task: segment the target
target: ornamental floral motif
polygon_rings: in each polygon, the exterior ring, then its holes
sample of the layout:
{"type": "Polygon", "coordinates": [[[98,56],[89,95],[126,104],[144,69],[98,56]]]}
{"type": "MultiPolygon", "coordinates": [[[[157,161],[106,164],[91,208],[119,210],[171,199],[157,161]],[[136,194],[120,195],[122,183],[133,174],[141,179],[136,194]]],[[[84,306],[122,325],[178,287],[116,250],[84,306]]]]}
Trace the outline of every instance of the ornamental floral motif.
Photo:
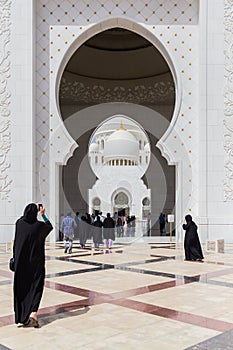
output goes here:
{"type": "Polygon", "coordinates": [[[0,0],[0,199],[7,199],[10,191],[10,187],[11,181],[8,176],[8,170],[10,166],[7,155],[11,147],[10,122],[8,118],[10,115],[9,105],[10,103],[10,94],[8,88],[8,79],[10,76],[10,63],[9,56],[8,45],[10,41],[10,17],[11,1],[7,0],[0,0]]]}
{"type": "Polygon", "coordinates": [[[63,76],[60,88],[60,96],[61,100],[71,100],[74,102],[83,102],[88,104],[95,103],[120,102],[125,101],[123,102],[142,104],[148,103],[152,104],[169,103],[173,103],[175,94],[175,89],[173,81],[156,81],[152,84],[139,84],[130,86],[130,83],[126,86],[121,85],[115,86],[96,84],[87,84],[78,80],[74,81],[63,76]]]}

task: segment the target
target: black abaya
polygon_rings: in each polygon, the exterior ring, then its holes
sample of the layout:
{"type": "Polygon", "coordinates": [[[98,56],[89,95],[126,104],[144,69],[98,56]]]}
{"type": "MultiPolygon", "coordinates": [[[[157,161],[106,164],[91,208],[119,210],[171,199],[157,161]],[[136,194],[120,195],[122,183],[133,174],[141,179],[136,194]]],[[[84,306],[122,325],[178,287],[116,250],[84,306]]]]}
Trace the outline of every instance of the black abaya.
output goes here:
{"type": "Polygon", "coordinates": [[[114,220],[110,217],[106,217],[103,223],[103,238],[109,240],[107,239],[115,240],[115,231],[114,229],[115,225],[114,220]]]}
{"type": "Polygon", "coordinates": [[[185,236],[184,242],[185,256],[186,260],[201,260],[204,258],[203,255],[201,246],[197,232],[197,225],[192,221],[188,221],[187,224],[183,224],[183,229],[186,231],[185,236]]]}
{"type": "Polygon", "coordinates": [[[103,227],[102,221],[101,223],[99,219],[93,223],[93,240],[94,244],[101,244],[103,243],[102,232],[102,225],[103,227]]]}
{"type": "Polygon", "coordinates": [[[14,278],[14,301],[15,323],[24,323],[28,321],[31,312],[35,312],[38,310],[42,295],[44,286],[45,270],[45,255],[44,251],[45,239],[53,228],[50,222],[48,221],[44,223],[36,219],[28,220],[28,217],[22,216],[16,223],[16,228],[14,244],[15,273],[14,278]]]}

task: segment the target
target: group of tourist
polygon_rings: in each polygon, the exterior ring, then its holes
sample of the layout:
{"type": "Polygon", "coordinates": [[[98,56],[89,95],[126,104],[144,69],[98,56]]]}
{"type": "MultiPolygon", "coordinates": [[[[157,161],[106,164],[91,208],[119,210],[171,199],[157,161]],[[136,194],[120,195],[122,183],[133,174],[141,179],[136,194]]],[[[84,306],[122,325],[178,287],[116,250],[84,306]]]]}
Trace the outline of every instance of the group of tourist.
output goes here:
{"type": "Polygon", "coordinates": [[[106,248],[111,248],[116,235],[117,237],[130,236],[135,236],[135,224],[136,219],[135,216],[129,216],[119,215],[116,211],[112,217],[109,212],[105,218],[101,212],[97,213],[97,215],[87,213],[81,216],[78,211],[73,219],[71,211],[68,211],[66,216],[61,221],[59,233],[59,239],[64,241],[64,252],[72,254],[72,250],[73,242],[74,238],[79,240],[81,249],[86,247],[86,241],[89,239],[93,239],[94,246],[97,251],[101,245],[104,241],[106,248]]]}
{"type": "MultiPolygon", "coordinates": [[[[38,205],[31,203],[26,206],[22,217],[17,220],[16,227],[13,250],[14,272],[14,301],[15,323],[21,323],[23,327],[33,327],[38,328],[39,324],[37,318],[37,314],[44,287],[45,273],[45,239],[53,228],[45,213],[45,209],[42,205],[38,205]],[[38,211],[41,214],[44,222],[37,220],[38,211]]],[[[92,224],[93,240],[97,248],[104,238],[107,247],[111,248],[112,242],[115,238],[114,227],[120,224],[117,216],[112,218],[108,212],[106,219],[100,214],[96,216],[92,224]]],[[[197,231],[197,226],[193,221],[191,215],[186,215],[182,228],[186,231],[184,243],[185,255],[185,260],[202,261],[203,257],[202,251],[197,231]]],[[[84,232],[88,226],[86,221],[90,220],[89,215],[80,217],[78,212],[75,219],[71,217],[71,212],[68,212],[66,217],[62,220],[61,229],[64,234],[65,244],[65,251],[72,251],[72,245],[69,238],[74,230],[79,227],[79,236],[81,245],[85,246],[84,232]]]]}

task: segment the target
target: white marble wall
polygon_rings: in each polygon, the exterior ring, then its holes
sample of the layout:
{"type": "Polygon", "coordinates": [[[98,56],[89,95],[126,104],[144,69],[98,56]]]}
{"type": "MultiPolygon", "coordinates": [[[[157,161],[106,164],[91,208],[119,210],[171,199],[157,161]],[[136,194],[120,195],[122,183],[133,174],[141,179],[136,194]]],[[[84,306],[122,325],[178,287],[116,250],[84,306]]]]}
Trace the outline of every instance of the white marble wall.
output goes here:
{"type": "Polygon", "coordinates": [[[226,83],[224,77],[225,71],[225,60],[224,53],[226,49],[224,39],[224,1],[212,0],[205,1],[201,1],[200,22],[200,61],[201,65],[200,74],[200,112],[199,116],[200,124],[200,131],[199,135],[200,145],[199,152],[200,156],[199,167],[199,196],[200,200],[199,209],[199,220],[202,239],[208,238],[212,239],[219,238],[224,238],[226,242],[233,242],[233,204],[231,199],[226,200],[224,193],[224,183],[226,182],[225,157],[226,153],[224,150],[224,130],[223,126],[224,116],[224,92],[226,83]]]}
{"type": "MultiPolygon", "coordinates": [[[[9,94],[9,116],[4,118],[9,120],[9,127],[7,131],[11,146],[7,156],[7,162],[9,166],[7,170],[7,180],[9,183],[7,196],[2,196],[5,188],[1,188],[0,211],[0,242],[4,242],[13,238],[14,234],[14,224],[17,218],[22,215],[22,211],[27,203],[33,200],[33,169],[34,157],[33,152],[34,148],[33,119],[34,115],[33,108],[33,77],[34,71],[33,48],[33,34],[34,30],[33,25],[33,2],[29,0],[26,2],[22,0],[16,1],[5,1],[2,5],[1,11],[8,7],[10,11],[10,15],[9,20],[10,24],[9,29],[9,43],[3,48],[2,43],[2,35],[4,35],[4,30],[0,33],[1,41],[1,60],[2,58],[2,48],[4,50],[10,61],[5,60],[1,61],[1,79],[3,78],[2,69],[7,68],[7,63],[9,63],[8,76],[6,80],[6,88],[9,94]]],[[[7,137],[1,134],[1,150],[7,137]]],[[[6,22],[2,21],[1,28],[3,29],[6,22]]]]}

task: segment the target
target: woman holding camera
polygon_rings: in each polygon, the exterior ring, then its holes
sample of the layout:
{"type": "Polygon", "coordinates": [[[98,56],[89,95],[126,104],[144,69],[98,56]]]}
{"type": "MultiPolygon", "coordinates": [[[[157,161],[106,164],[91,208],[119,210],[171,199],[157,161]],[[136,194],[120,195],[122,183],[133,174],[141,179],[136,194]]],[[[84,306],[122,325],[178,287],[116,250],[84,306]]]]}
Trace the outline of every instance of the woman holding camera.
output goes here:
{"type": "Polygon", "coordinates": [[[37,318],[37,313],[42,296],[44,286],[45,272],[45,239],[53,228],[51,224],[45,215],[45,210],[42,205],[37,206],[35,203],[30,203],[25,208],[23,216],[17,220],[16,225],[14,244],[13,251],[13,256],[15,263],[14,288],[14,301],[15,323],[21,323],[25,326],[31,326],[38,328],[39,326],[37,318]],[[44,222],[37,220],[38,211],[42,216],[44,222]]]}

